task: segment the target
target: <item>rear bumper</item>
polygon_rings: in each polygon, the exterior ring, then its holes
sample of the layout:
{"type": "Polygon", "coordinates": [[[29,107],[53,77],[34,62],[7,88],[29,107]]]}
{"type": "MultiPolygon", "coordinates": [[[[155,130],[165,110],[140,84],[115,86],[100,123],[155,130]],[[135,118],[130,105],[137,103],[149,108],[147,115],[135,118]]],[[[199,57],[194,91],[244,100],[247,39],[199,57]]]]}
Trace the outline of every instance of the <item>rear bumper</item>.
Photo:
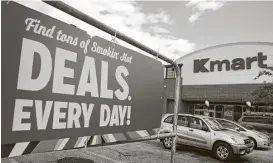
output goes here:
{"type": "Polygon", "coordinates": [[[252,143],[245,145],[239,145],[235,144],[237,145],[234,144],[232,145],[233,153],[237,155],[244,155],[252,152],[254,148],[254,144],[252,143]]]}

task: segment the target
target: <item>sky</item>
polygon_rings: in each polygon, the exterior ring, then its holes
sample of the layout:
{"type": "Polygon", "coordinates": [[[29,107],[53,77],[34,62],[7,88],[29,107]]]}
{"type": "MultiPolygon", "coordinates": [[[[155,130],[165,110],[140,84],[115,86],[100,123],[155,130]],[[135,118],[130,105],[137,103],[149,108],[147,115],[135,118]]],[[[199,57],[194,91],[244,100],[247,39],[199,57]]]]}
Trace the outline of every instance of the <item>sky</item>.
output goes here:
{"type": "MultiPolygon", "coordinates": [[[[115,29],[125,34],[172,59],[176,59],[189,53],[200,49],[215,45],[233,42],[254,41],[273,42],[273,1],[229,1],[201,0],[179,1],[138,1],[126,0],[122,1],[106,0],[69,0],[64,2],[115,29]]],[[[106,33],[56,9],[40,1],[35,1],[19,1],[19,3],[39,11],[50,16],[70,24],[73,24],[86,31],[91,36],[97,35],[108,40],[112,40],[112,36],[106,33]]],[[[117,39],[117,43],[142,53],[146,53],[122,41],[117,39]]]]}

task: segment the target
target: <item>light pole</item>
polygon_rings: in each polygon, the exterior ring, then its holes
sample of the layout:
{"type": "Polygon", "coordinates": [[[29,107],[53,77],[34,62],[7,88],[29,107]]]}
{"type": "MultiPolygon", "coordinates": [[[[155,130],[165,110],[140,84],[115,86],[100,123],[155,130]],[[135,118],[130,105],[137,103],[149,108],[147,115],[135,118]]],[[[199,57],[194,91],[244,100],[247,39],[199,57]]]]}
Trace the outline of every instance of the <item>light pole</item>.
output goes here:
{"type": "Polygon", "coordinates": [[[246,113],[247,115],[251,114],[250,107],[251,109],[251,102],[250,101],[246,101],[246,113]]]}

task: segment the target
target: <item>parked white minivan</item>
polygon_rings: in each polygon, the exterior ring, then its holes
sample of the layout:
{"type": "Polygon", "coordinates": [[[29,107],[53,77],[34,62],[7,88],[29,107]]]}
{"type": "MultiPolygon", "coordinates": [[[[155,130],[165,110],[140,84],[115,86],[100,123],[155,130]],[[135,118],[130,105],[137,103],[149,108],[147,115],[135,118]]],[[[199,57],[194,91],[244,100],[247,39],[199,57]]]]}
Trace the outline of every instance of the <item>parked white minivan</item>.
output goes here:
{"type": "MultiPolygon", "coordinates": [[[[180,144],[206,149],[212,151],[215,156],[220,160],[226,161],[231,160],[236,157],[234,156],[239,156],[247,154],[253,151],[254,144],[248,137],[226,129],[214,119],[213,118],[204,116],[187,114],[178,114],[178,125],[177,129],[178,135],[178,139],[177,143],[180,144]]],[[[167,114],[163,116],[159,133],[171,133],[173,130],[173,120],[174,114],[167,114]]],[[[165,138],[160,140],[165,148],[170,149],[172,145],[172,138],[165,138]]]]}
{"type": "Polygon", "coordinates": [[[246,136],[248,136],[254,143],[254,148],[271,148],[270,137],[267,135],[261,132],[254,130],[256,129],[251,129],[243,126],[233,121],[231,121],[229,120],[216,118],[216,119],[223,127],[245,135],[246,136]]]}

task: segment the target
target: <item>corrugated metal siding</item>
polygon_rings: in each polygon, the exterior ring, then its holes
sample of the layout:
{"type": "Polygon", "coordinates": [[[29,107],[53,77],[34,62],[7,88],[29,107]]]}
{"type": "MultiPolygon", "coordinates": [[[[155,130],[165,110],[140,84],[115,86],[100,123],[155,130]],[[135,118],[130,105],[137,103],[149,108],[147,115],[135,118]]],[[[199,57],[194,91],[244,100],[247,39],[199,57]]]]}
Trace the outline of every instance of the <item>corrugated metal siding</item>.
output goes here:
{"type": "MultiPolygon", "coordinates": [[[[203,101],[207,99],[213,102],[243,102],[243,103],[247,100],[253,100],[252,92],[260,86],[263,84],[230,84],[228,85],[187,85],[182,86],[182,100],[189,101],[203,101]]],[[[175,79],[165,79],[165,98],[168,99],[173,99],[174,97],[174,91],[175,79]]]]}

